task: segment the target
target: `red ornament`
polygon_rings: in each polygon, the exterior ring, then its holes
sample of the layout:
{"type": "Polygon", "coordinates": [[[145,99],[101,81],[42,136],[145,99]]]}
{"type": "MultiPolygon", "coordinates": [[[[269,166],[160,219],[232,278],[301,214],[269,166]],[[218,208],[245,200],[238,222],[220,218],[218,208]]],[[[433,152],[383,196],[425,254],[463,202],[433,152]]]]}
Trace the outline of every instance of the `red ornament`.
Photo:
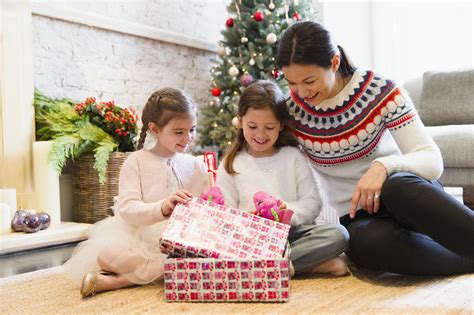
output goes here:
{"type": "Polygon", "coordinates": [[[301,15],[297,12],[295,12],[292,17],[293,17],[294,20],[299,21],[301,20],[301,15]]]}
{"type": "Polygon", "coordinates": [[[233,19],[232,18],[228,18],[226,21],[226,26],[229,27],[233,27],[234,23],[233,19]]]}
{"type": "Polygon", "coordinates": [[[218,97],[218,95],[219,97],[221,93],[221,89],[219,87],[216,87],[212,88],[211,92],[212,96],[218,97]]]}
{"type": "Polygon", "coordinates": [[[273,78],[277,79],[278,78],[280,74],[278,69],[276,69],[272,70],[272,72],[273,78]]]}
{"type": "Polygon", "coordinates": [[[256,11],[254,15],[254,17],[255,21],[259,22],[263,21],[264,17],[264,16],[263,12],[259,11],[256,11]]]}

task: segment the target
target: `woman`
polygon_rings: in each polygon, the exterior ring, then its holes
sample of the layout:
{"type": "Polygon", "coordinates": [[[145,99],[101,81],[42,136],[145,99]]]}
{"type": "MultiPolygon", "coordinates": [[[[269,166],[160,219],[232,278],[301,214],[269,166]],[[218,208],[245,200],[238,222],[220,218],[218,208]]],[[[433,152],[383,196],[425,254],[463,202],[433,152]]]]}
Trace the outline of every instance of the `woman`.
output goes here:
{"type": "Polygon", "coordinates": [[[363,267],[403,274],[424,275],[438,275],[474,272],[474,212],[446,193],[437,181],[443,170],[442,158],[439,150],[425,129],[409,97],[395,83],[369,71],[357,70],[351,63],[341,47],[333,43],[330,33],[320,24],[308,21],[294,24],[284,32],[278,51],[277,61],[283,72],[291,90],[289,105],[295,134],[320,177],[330,203],[339,212],[340,222],[349,230],[350,242],[347,254],[354,262],[363,267]]]}

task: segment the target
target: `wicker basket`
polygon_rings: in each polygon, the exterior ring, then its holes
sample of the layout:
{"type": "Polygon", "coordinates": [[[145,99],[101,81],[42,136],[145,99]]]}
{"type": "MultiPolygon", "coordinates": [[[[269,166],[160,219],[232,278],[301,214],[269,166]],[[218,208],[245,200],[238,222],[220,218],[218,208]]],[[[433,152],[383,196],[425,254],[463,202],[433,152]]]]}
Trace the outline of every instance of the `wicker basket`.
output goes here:
{"type": "Polygon", "coordinates": [[[118,193],[119,176],[121,167],[126,158],[131,153],[115,152],[110,155],[106,172],[106,180],[105,184],[100,184],[97,171],[93,167],[95,160],[93,154],[84,155],[75,160],[73,164],[73,181],[74,185],[73,196],[73,219],[75,222],[90,223],[94,223],[107,217],[113,215],[112,208],[114,202],[114,198],[118,193]]]}

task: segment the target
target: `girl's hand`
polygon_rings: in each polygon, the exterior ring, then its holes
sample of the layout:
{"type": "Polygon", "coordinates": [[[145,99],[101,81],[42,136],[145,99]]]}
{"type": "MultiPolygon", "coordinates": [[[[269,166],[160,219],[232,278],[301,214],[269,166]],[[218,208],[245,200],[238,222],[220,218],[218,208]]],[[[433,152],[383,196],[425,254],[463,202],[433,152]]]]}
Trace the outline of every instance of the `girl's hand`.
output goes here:
{"type": "Polygon", "coordinates": [[[363,209],[369,212],[369,214],[377,213],[380,207],[380,195],[382,186],[387,177],[387,171],[384,165],[378,162],[374,162],[365,174],[360,179],[352,196],[351,204],[351,208],[349,212],[350,218],[354,218],[359,205],[363,209]]]}
{"type": "Polygon", "coordinates": [[[173,211],[177,203],[186,203],[190,201],[192,197],[191,193],[183,189],[179,191],[178,191],[173,194],[167,199],[162,203],[161,210],[162,214],[166,217],[170,215],[173,211]]]}

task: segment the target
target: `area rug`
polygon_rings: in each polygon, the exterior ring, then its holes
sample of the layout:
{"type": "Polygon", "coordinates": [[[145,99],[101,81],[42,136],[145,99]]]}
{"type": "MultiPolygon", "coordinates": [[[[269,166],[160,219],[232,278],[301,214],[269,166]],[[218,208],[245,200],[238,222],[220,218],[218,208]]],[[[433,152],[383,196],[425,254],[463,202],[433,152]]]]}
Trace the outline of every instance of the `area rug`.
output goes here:
{"type": "Polygon", "coordinates": [[[98,294],[92,298],[81,299],[78,288],[73,285],[59,266],[58,267],[0,279],[0,314],[78,314],[82,313],[93,314],[142,314],[146,313],[183,314],[197,313],[202,314],[214,313],[223,314],[271,313],[294,314],[325,314],[329,313],[350,314],[474,314],[474,275],[465,275],[445,277],[421,277],[405,276],[362,270],[355,270],[353,275],[338,278],[321,276],[297,277],[291,280],[291,299],[286,303],[167,303],[164,299],[164,289],[162,283],[130,288],[98,294]]]}

